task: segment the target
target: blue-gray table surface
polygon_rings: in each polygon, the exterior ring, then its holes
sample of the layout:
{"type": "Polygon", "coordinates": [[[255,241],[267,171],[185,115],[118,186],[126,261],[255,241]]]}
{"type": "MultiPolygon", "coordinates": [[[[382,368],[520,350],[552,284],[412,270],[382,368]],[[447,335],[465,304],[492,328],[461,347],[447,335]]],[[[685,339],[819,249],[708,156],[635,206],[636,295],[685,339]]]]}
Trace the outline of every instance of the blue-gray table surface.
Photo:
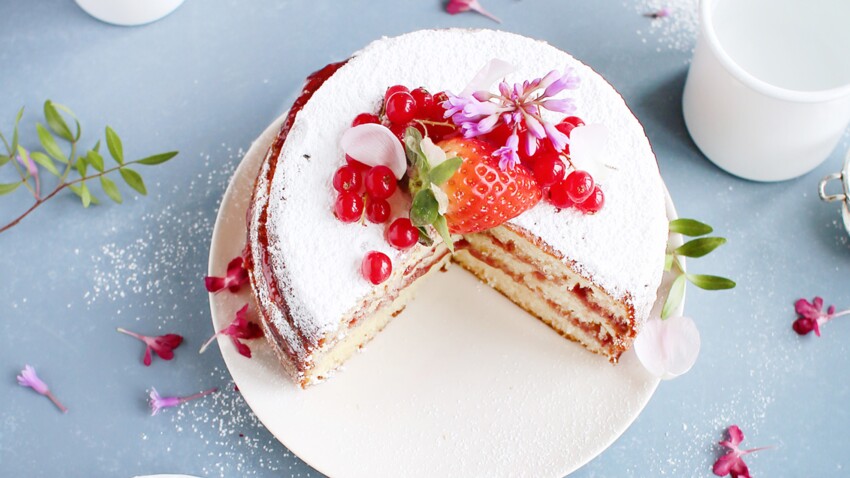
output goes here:
{"type": "MultiPolygon", "coordinates": [[[[113,27],[88,17],[70,0],[0,3],[0,131],[9,132],[18,107],[27,106],[22,122],[24,146],[36,148],[34,127],[46,98],[69,105],[83,121],[85,144],[101,137],[107,123],[123,136],[126,155],[134,157],[177,148],[181,154],[168,164],[144,170],[150,194],[144,198],[122,186],[126,202],[84,209],[70,192],[48,203],[0,238],[0,476],[128,476],[168,472],[208,476],[321,476],[283,447],[264,429],[238,394],[217,349],[199,356],[196,348],[213,332],[203,282],[214,218],[228,179],[252,140],[287,106],[284,102],[311,71],[346,56],[378,37],[438,26],[497,27],[545,40],[572,53],[604,75],[623,95],[648,132],[664,178],[681,215],[705,220],[730,242],[709,258],[690,263],[694,271],[731,276],[739,282],[736,290],[716,294],[690,288],[686,311],[701,326],[702,353],[691,373],[662,384],[642,414],[616,443],[573,476],[708,476],[726,425],[738,423],[746,433],[746,444],[776,446],[747,459],[755,476],[850,476],[850,319],[827,324],[823,338],[799,337],[791,331],[794,299],[819,295],[840,307],[850,307],[850,246],[835,206],[819,202],[816,191],[818,179],[839,169],[848,137],[820,168],[796,180],[773,184],[750,183],[721,172],[701,155],[687,134],[680,110],[693,24],[680,16],[659,27],[640,14],[654,5],[651,0],[601,2],[489,0],[484,4],[505,20],[501,26],[473,14],[447,16],[436,0],[189,1],[162,21],[138,28],[113,27]],[[172,363],[155,358],[151,368],[140,365],[142,345],[114,331],[119,325],[147,334],[177,332],[187,337],[172,363]],[[187,394],[217,385],[223,393],[150,418],[145,399],[152,385],[166,394],[187,394]],[[60,415],[48,401],[16,385],[14,376],[26,362],[34,366],[71,411],[60,415]]],[[[2,197],[0,223],[29,205],[26,193],[2,197]]],[[[0,182],[12,181],[11,169],[4,169],[0,182]]],[[[680,8],[693,8],[696,2],[677,1],[680,8]]]]}

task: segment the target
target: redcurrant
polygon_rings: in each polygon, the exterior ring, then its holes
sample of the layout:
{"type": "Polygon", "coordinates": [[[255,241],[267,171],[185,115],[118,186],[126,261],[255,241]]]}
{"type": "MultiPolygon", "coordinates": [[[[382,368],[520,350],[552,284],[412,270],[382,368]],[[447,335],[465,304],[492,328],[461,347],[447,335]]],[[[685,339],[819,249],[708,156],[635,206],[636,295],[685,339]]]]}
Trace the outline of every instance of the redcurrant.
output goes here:
{"type": "Polygon", "coordinates": [[[361,273],[364,278],[373,284],[377,285],[385,281],[391,275],[392,269],[392,264],[390,259],[386,254],[376,251],[370,251],[364,257],[361,264],[361,273]]]}
{"type": "Polygon", "coordinates": [[[389,244],[395,248],[402,250],[410,248],[418,242],[419,237],[419,233],[418,229],[414,227],[408,218],[397,218],[388,228],[386,234],[386,238],[389,244]]]}

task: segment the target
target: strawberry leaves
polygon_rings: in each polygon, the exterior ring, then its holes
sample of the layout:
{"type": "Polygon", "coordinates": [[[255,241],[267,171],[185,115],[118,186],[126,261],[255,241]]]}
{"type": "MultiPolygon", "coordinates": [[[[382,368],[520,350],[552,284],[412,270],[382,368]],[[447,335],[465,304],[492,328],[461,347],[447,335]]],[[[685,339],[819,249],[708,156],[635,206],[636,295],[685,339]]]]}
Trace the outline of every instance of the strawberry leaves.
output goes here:
{"type": "Polygon", "coordinates": [[[409,189],[413,197],[409,215],[411,222],[420,232],[420,244],[429,245],[433,243],[428,232],[427,226],[432,226],[453,252],[453,244],[444,214],[446,205],[442,204],[438,196],[442,196],[444,204],[447,200],[440,187],[455,174],[462,164],[462,159],[458,157],[446,158],[445,153],[428,138],[423,138],[421,134],[416,128],[411,127],[406,130],[404,137],[405,150],[410,167],[409,178],[409,189]]]}

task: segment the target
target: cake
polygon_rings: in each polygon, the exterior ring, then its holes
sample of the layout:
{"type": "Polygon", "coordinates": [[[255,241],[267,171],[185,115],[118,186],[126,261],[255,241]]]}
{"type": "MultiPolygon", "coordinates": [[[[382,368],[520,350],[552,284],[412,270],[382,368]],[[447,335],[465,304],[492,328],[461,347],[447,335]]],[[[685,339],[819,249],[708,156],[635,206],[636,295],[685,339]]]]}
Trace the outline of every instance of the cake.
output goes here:
{"type": "MultiPolygon", "coordinates": [[[[375,41],[344,62],[332,64],[311,75],[287,116],[260,169],[248,215],[248,240],[244,258],[265,334],[287,371],[302,388],[323,381],[403,310],[420,282],[440,279],[437,272],[456,263],[561,334],[616,363],[649,316],[663,272],[668,229],[664,188],[653,153],[643,130],[618,93],[599,74],[566,53],[543,42],[499,31],[454,29],[421,31],[375,41]],[[410,205],[417,187],[413,163],[398,185],[386,183],[390,197],[382,203],[373,183],[364,195],[359,178],[348,178],[340,172],[347,163],[366,176],[375,175],[347,153],[353,146],[342,147],[356,117],[372,116],[371,129],[382,129],[402,106],[389,105],[388,87],[418,88],[417,102],[426,92],[451,92],[432,96],[440,117],[427,124],[412,122],[403,131],[392,123],[388,129],[400,139],[410,161],[437,142],[448,158],[458,155],[455,175],[425,195],[438,199],[438,219],[414,230],[422,232],[413,237],[410,222],[421,215],[410,205]],[[525,138],[524,146],[505,144],[523,157],[516,165],[503,163],[512,154],[487,145],[502,125],[484,134],[468,132],[451,110],[469,84],[484,65],[498,72],[507,64],[502,80],[508,85],[543,77],[553,71],[565,71],[580,79],[579,87],[568,92],[571,100],[535,110],[547,125],[536,152],[527,147],[534,126],[518,120],[510,131],[525,138]],[[564,162],[553,171],[537,172],[544,149],[551,155],[558,134],[548,127],[556,123],[572,129],[574,147],[578,148],[578,131],[592,131],[591,125],[604,125],[607,136],[593,197],[598,203],[585,207],[557,195],[563,182],[577,177],[567,147],[554,153],[564,162]],[[513,212],[496,221],[495,208],[462,216],[455,205],[461,175],[477,173],[509,182],[512,195],[526,190],[525,196],[507,200],[513,212]],[[471,216],[486,229],[461,226],[471,216]],[[363,205],[351,193],[366,199],[370,221],[364,218],[363,205]],[[479,164],[463,156],[473,150],[481,156],[479,164]],[[547,186],[546,175],[558,174],[557,183],[547,186]],[[570,109],[578,116],[556,112],[570,109]],[[444,190],[450,192],[446,209],[444,190]]],[[[394,146],[387,146],[387,155],[398,154],[394,146]]]]}

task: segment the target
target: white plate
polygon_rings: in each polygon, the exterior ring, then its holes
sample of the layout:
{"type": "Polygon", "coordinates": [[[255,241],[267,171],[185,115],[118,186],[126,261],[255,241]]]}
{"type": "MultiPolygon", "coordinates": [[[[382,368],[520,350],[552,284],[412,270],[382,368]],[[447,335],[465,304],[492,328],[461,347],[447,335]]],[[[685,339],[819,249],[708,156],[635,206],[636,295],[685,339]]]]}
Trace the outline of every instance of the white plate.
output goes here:
{"type": "MultiPolygon", "coordinates": [[[[270,347],[262,340],[251,341],[254,359],[242,358],[228,340],[221,341],[222,355],[244,398],[265,426],[290,450],[314,468],[334,478],[373,477],[525,476],[561,478],[582,466],[612,444],[636,418],[658,386],[658,380],[644,371],[633,351],[626,352],[617,366],[565,339],[457,266],[422,285],[407,309],[330,380],[305,391],[296,387],[285,375],[270,347]]],[[[251,147],[236,172],[224,196],[213,234],[209,266],[211,275],[222,275],[228,261],[242,252],[246,236],[246,212],[256,173],[282,118],[277,119],[251,147]]],[[[225,293],[211,296],[212,319],[216,331],[230,323],[236,310],[252,299],[248,290],[236,295],[225,293]]],[[[668,196],[668,216],[677,217],[668,196]]]]}

